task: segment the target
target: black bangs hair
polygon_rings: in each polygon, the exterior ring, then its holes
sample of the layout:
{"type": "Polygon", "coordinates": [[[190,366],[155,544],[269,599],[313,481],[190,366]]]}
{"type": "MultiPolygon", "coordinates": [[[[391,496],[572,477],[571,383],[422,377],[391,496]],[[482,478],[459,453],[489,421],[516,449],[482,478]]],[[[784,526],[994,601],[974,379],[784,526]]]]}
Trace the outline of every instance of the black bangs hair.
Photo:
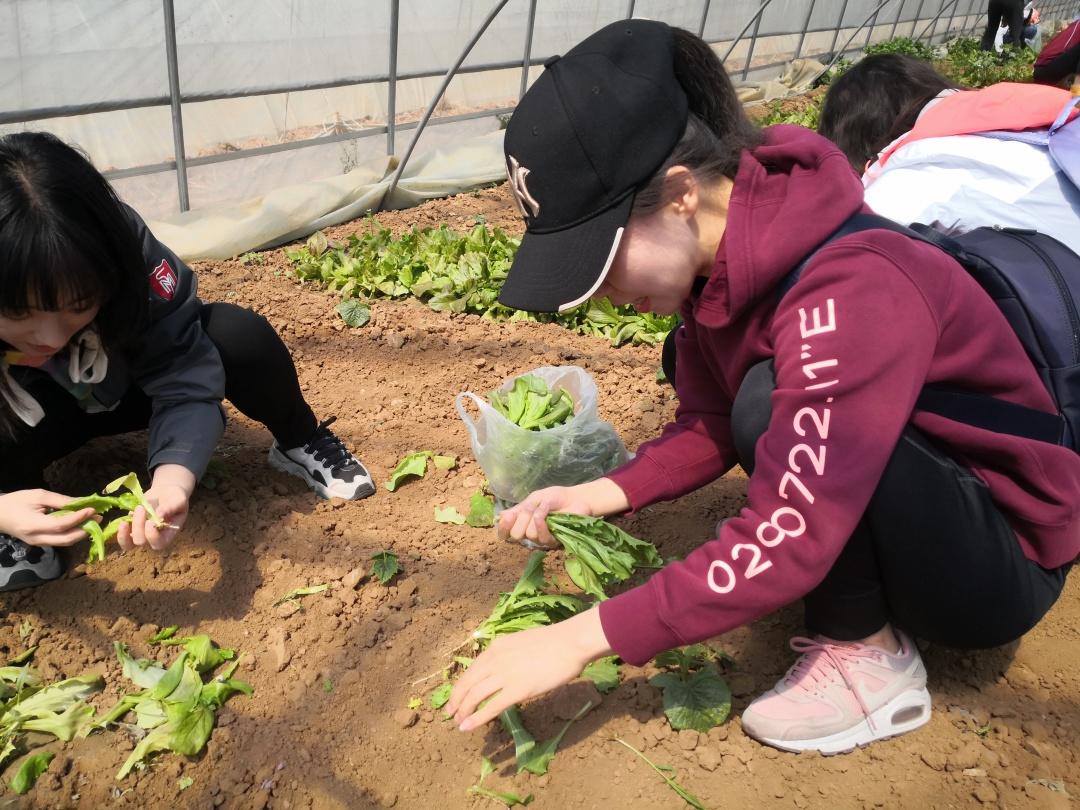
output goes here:
{"type": "Polygon", "coordinates": [[[51,311],[100,306],[95,325],[106,347],[127,344],[141,329],[148,311],[148,276],[137,235],[122,203],[104,178],[81,153],[47,133],[19,133],[0,138],[0,315],[22,315],[32,309],[51,311]]]}
{"type": "MultiPolygon", "coordinates": [[[[109,184],[84,155],[48,133],[28,132],[0,137],[0,316],[20,317],[32,310],[81,310],[97,305],[100,309],[93,322],[106,350],[127,347],[143,329],[149,314],[149,277],[133,220],[109,184]]],[[[4,395],[0,399],[0,431],[13,435],[18,422],[4,395]]],[[[9,381],[0,374],[0,394],[10,394],[9,381]]]]}

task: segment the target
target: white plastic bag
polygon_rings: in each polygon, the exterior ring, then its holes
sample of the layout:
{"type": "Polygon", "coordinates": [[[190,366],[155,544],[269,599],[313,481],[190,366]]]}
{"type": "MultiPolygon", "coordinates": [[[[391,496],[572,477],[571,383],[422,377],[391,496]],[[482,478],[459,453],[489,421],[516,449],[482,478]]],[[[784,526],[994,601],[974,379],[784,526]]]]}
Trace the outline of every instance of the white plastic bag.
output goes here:
{"type": "MultiPolygon", "coordinates": [[[[455,407],[469,431],[474,455],[487,477],[491,491],[498,499],[511,503],[521,502],[530,492],[549,486],[581,484],[598,478],[629,460],[627,451],[613,426],[599,418],[597,408],[598,393],[594,382],[587,372],[576,366],[544,366],[526,373],[543,379],[550,389],[564,388],[575,401],[574,416],[562,425],[538,431],[522,428],[510,421],[482,398],[469,391],[459,393],[455,399],[455,407]],[[470,401],[477,407],[480,416],[474,417],[466,407],[470,401]]],[[[520,374],[503,381],[498,390],[508,390],[520,374]]]]}

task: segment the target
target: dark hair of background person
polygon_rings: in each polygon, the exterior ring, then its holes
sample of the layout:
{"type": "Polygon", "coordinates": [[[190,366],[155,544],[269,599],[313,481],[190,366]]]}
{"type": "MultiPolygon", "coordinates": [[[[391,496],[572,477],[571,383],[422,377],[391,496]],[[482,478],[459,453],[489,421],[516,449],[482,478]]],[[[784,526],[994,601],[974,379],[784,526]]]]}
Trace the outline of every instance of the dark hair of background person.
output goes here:
{"type": "Polygon", "coordinates": [[[923,60],[903,54],[877,54],[865,57],[850,68],[831,84],[825,97],[818,127],[819,133],[835,143],[845,154],[857,172],[861,174],[867,162],[876,159],[877,154],[892,141],[912,128],[923,107],[943,90],[961,87],[939,73],[923,60]]]}
{"type": "Polygon", "coordinates": [[[688,166],[700,183],[725,177],[735,179],[743,150],[755,148],[762,140],[761,132],[747,117],[733,85],[719,58],[709,45],[697,36],[686,30],[674,28],[675,45],[674,66],[676,77],[687,96],[689,110],[687,124],[683,135],[661,167],[635,194],[632,214],[643,215],[661,208],[669,198],[665,181],[667,169],[676,165],[688,166]]]}
{"type": "MultiPolygon", "coordinates": [[[[132,223],[114,190],[83,154],[47,132],[25,132],[0,137],[0,316],[23,317],[32,310],[57,311],[64,308],[99,305],[94,323],[105,349],[129,344],[142,328],[149,311],[149,282],[140,244],[132,223]]],[[[0,396],[0,432],[13,434],[19,420],[4,398],[0,396]]],[[[0,374],[0,393],[10,393],[5,377],[0,374]]],[[[0,341],[0,351],[7,347],[0,341]]]]}

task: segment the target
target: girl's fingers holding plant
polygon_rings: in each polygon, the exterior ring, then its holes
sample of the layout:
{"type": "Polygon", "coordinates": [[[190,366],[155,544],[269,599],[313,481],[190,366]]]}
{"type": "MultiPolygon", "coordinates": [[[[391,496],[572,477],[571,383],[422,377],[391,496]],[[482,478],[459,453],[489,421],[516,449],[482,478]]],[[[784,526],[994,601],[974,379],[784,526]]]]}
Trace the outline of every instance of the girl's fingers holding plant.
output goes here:
{"type": "Polygon", "coordinates": [[[97,514],[93,508],[86,508],[73,513],[55,512],[43,516],[42,528],[54,533],[60,534],[69,532],[90,520],[96,518],[97,514]]]}
{"type": "Polygon", "coordinates": [[[132,542],[134,546],[141,546],[146,545],[147,541],[145,531],[147,520],[147,515],[145,510],[141,505],[132,512],[131,535],[132,542]]]}
{"type": "Polygon", "coordinates": [[[130,522],[124,522],[119,527],[116,536],[117,542],[122,551],[130,551],[135,547],[132,538],[132,530],[130,522]]]}

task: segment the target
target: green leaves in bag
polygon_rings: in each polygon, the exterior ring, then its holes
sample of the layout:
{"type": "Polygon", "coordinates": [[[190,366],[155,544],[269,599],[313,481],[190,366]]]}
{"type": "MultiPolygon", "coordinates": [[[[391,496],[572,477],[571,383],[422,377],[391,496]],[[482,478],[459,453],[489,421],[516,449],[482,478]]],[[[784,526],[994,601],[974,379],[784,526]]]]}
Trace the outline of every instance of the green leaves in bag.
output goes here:
{"type": "Polygon", "coordinates": [[[490,404],[508,420],[527,430],[542,430],[565,424],[574,414],[574,401],[568,392],[561,388],[551,392],[543,379],[534,375],[521,375],[514,380],[511,388],[505,391],[495,390],[489,396],[490,404]]]}

